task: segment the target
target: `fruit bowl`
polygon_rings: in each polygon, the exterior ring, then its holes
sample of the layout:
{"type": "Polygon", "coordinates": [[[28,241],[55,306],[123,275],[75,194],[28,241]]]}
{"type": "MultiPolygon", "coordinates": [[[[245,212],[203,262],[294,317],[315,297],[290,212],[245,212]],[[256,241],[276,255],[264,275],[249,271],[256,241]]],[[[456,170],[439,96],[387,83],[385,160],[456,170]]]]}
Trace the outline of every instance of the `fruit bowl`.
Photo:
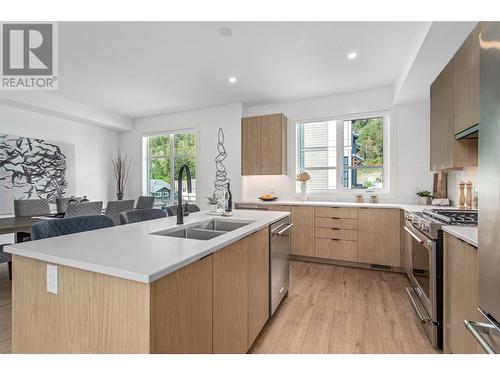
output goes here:
{"type": "Polygon", "coordinates": [[[269,195],[262,195],[264,196],[260,196],[259,199],[263,201],[273,201],[278,199],[278,197],[269,195]]]}

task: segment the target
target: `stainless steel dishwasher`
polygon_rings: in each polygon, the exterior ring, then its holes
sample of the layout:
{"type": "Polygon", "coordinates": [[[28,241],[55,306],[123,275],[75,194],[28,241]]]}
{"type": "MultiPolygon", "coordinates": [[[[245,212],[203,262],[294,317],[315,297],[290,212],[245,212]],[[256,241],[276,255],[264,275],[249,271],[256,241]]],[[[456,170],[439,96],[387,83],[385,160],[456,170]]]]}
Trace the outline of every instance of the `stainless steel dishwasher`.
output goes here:
{"type": "Polygon", "coordinates": [[[289,267],[290,245],[290,233],[294,223],[290,223],[290,218],[287,217],[271,225],[270,232],[270,315],[272,316],[283,299],[288,292],[289,286],[289,267]]]}

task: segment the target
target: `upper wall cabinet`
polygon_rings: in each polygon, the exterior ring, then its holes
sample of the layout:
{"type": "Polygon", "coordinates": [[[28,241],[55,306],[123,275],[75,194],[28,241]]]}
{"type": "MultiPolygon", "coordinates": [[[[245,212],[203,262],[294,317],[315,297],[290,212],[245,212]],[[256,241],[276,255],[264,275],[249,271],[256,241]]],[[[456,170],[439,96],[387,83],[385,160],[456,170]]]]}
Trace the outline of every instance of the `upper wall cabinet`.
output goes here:
{"type": "Polygon", "coordinates": [[[287,119],[282,113],[276,114],[242,118],[241,125],[241,175],[275,175],[286,174],[286,141],[287,119]]]}
{"type": "Polygon", "coordinates": [[[453,89],[454,97],[454,133],[457,134],[479,123],[479,59],[480,51],[479,40],[482,24],[480,23],[467,38],[454,57],[454,85],[453,89]]]}
{"type": "Polygon", "coordinates": [[[477,139],[470,139],[456,140],[454,135],[480,122],[479,121],[479,34],[481,25],[478,25],[454,56],[437,77],[430,87],[430,169],[434,171],[445,169],[454,169],[477,166],[478,146],[477,139]]]}

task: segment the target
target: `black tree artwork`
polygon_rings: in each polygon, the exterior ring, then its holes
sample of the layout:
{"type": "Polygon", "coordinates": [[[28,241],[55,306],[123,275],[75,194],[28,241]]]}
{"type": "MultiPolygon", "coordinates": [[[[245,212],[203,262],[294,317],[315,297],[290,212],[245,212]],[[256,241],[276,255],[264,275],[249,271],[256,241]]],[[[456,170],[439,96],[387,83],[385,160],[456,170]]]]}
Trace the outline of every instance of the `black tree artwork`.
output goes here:
{"type": "Polygon", "coordinates": [[[22,192],[22,198],[45,198],[51,201],[58,197],[63,196],[68,185],[66,176],[67,164],[66,156],[62,153],[60,147],[41,139],[37,139],[22,137],[17,137],[0,134],[0,184],[3,189],[11,190],[14,189],[18,192],[22,192]]]}

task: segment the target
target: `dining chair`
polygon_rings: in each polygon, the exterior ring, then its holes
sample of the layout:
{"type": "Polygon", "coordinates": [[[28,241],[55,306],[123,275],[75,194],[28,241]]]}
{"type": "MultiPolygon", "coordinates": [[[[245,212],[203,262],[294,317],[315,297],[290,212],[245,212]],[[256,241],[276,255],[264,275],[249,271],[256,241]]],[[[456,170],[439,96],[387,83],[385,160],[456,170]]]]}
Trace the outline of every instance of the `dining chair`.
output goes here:
{"type": "Polygon", "coordinates": [[[51,213],[50,208],[49,201],[46,199],[15,199],[14,202],[14,213],[16,217],[27,217],[48,215],[51,213]]]}
{"type": "Polygon", "coordinates": [[[110,217],[115,225],[120,225],[120,213],[126,211],[132,210],[134,207],[134,200],[119,200],[117,201],[108,201],[105,212],[106,216],[110,217]]]}
{"type": "Polygon", "coordinates": [[[8,265],[8,268],[9,280],[12,280],[12,261],[11,254],[4,252],[3,248],[9,244],[3,244],[1,245],[0,246],[0,264],[5,263],[9,264],[8,265]]]}
{"type": "Polygon", "coordinates": [[[66,212],[67,207],[68,203],[71,199],[74,199],[78,201],[83,198],[79,197],[72,197],[74,198],[68,197],[59,197],[61,198],[56,198],[55,203],[56,201],[56,209],[58,214],[62,214],[66,212]]]}
{"type": "Polygon", "coordinates": [[[150,196],[139,196],[136,205],[135,209],[151,209],[155,206],[154,205],[155,198],[150,196]]]}
{"type": "Polygon", "coordinates": [[[167,213],[160,209],[155,209],[151,208],[149,209],[137,209],[126,211],[120,213],[120,222],[123,226],[123,224],[127,224],[145,221],[168,217],[167,216],[167,213]]]}
{"type": "Polygon", "coordinates": [[[114,226],[113,222],[109,217],[102,215],[95,215],[91,216],[80,216],[76,217],[42,221],[33,225],[31,231],[31,237],[33,241],[54,237],[100,229],[114,226]]]}
{"type": "MultiPolygon", "coordinates": [[[[18,199],[14,201],[14,211],[15,217],[22,217],[43,216],[51,214],[49,202],[47,199],[18,199]]],[[[25,242],[30,240],[30,234],[25,232],[17,232],[16,235],[16,242],[25,242]]]]}
{"type": "MultiPolygon", "coordinates": [[[[166,208],[166,209],[168,216],[176,216],[177,212],[177,205],[172,205],[167,207],[166,208]]],[[[188,204],[188,212],[190,213],[199,212],[200,210],[200,208],[195,204],[188,204]]]]}
{"type": "Polygon", "coordinates": [[[89,216],[98,215],[102,214],[103,201],[91,201],[93,202],[70,203],[68,204],[64,217],[67,218],[82,216],[89,216]]]}

